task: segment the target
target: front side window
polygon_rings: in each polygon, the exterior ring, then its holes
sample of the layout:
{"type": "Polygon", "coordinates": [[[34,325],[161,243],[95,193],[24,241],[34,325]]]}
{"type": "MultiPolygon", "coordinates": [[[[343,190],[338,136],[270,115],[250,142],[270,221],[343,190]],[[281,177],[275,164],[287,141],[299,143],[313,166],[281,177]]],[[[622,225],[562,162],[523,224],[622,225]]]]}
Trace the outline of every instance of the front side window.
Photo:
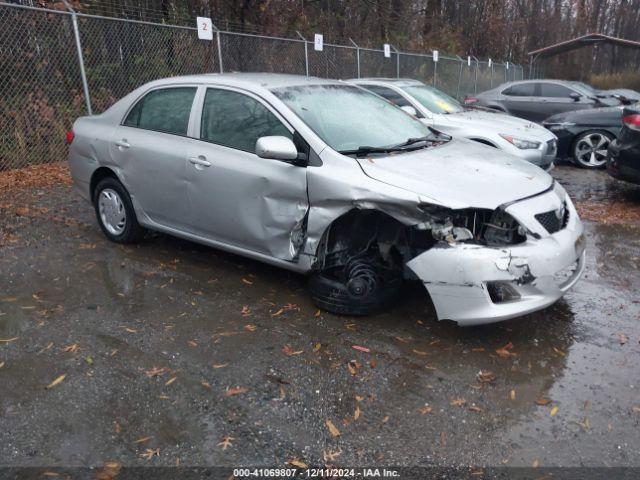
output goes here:
{"type": "Polygon", "coordinates": [[[502,92],[503,95],[512,96],[527,96],[525,97],[535,96],[535,83],[525,83],[513,85],[509,87],[502,92]]]}
{"type": "Polygon", "coordinates": [[[284,136],[292,139],[293,135],[273,113],[257,100],[244,94],[228,90],[209,88],[206,94],[202,114],[201,139],[218,144],[252,153],[255,152],[255,145],[258,138],[265,136],[284,136]]]}
{"type": "Polygon", "coordinates": [[[403,87],[404,90],[411,95],[427,109],[432,113],[441,114],[456,113],[461,112],[465,109],[458,101],[446,94],[435,88],[429,87],[425,85],[414,85],[412,86],[403,87]]]}
{"type": "Polygon", "coordinates": [[[379,148],[400,144],[411,138],[418,138],[430,135],[430,130],[421,122],[373,93],[351,85],[332,85],[285,86],[271,91],[312,129],[324,142],[336,151],[350,151],[364,146],[379,148]]]}
{"type": "Polygon", "coordinates": [[[565,98],[569,98],[572,91],[568,88],[558,84],[550,83],[541,83],[541,97],[565,98]]]}
{"type": "Polygon", "coordinates": [[[196,87],[174,87],[154,90],[145,95],[134,107],[129,113],[124,121],[124,125],[144,129],[186,136],[192,106],[196,91],[196,87]]]}

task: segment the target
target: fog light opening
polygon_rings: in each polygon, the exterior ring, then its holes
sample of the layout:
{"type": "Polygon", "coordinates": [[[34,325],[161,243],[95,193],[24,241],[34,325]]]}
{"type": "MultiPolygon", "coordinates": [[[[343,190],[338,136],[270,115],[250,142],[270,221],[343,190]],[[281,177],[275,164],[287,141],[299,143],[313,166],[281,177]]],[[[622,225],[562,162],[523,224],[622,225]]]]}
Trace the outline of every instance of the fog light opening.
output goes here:
{"type": "Polygon", "coordinates": [[[487,287],[490,297],[493,303],[503,303],[517,300],[521,298],[520,295],[514,287],[510,283],[506,282],[497,281],[495,282],[488,282],[487,287]]]}

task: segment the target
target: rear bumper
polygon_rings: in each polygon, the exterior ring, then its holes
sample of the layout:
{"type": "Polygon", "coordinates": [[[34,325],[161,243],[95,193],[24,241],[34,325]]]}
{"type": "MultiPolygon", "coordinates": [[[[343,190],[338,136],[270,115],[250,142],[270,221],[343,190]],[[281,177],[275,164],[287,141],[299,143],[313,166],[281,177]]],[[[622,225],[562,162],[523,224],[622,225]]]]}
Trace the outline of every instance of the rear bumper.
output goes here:
{"type": "Polygon", "coordinates": [[[614,178],[636,184],[640,184],[640,144],[631,146],[620,146],[616,140],[610,144],[608,151],[608,157],[606,165],[607,171],[614,178]]]}
{"type": "MultiPolygon", "coordinates": [[[[407,265],[421,280],[430,294],[439,319],[449,319],[465,326],[492,323],[524,315],[544,308],[554,303],[578,281],[584,271],[585,261],[585,242],[583,234],[583,227],[571,202],[567,197],[567,207],[569,211],[569,221],[563,229],[551,235],[537,239],[532,236],[525,243],[510,247],[499,248],[468,244],[445,245],[432,248],[410,261],[407,265]],[[507,285],[509,290],[516,293],[507,301],[493,300],[489,288],[496,284],[507,285]]],[[[540,204],[538,198],[513,204],[512,215],[520,220],[518,213],[540,204]]]]}

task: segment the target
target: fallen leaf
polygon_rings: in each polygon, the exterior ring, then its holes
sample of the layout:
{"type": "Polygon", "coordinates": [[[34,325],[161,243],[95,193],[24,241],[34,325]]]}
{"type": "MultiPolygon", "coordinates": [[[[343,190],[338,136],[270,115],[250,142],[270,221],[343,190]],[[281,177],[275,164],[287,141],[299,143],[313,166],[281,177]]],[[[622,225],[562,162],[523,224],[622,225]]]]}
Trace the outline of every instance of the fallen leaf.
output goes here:
{"type": "Polygon", "coordinates": [[[354,420],[358,420],[360,416],[361,412],[361,411],[359,407],[360,406],[356,406],[356,409],[354,413],[354,420]]]}
{"type": "Polygon", "coordinates": [[[229,365],[227,364],[229,363],[225,363],[223,364],[214,364],[213,367],[214,369],[218,369],[223,368],[229,365]]]}
{"type": "Polygon", "coordinates": [[[157,449],[153,450],[154,449],[147,449],[145,453],[139,455],[142,457],[148,460],[155,456],[159,456],[160,455],[160,451],[158,447],[157,449]]]}
{"type": "Polygon", "coordinates": [[[177,377],[172,377],[172,378],[168,380],[165,384],[165,386],[168,386],[175,382],[175,379],[176,381],[177,377]]]}
{"type": "Polygon", "coordinates": [[[557,348],[555,347],[553,347],[553,350],[558,354],[563,357],[567,354],[557,348]]]}
{"type": "Polygon", "coordinates": [[[541,406],[545,406],[552,402],[550,401],[552,400],[545,398],[540,398],[535,401],[536,404],[541,406]]]}
{"type": "Polygon", "coordinates": [[[242,278],[242,282],[248,285],[253,285],[253,282],[245,278],[242,278]]]}
{"type": "Polygon", "coordinates": [[[382,423],[387,423],[389,421],[390,417],[390,415],[389,417],[388,415],[384,417],[382,421],[382,423]]]}
{"type": "Polygon", "coordinates": [[[427,356],[428,354],[427,352],[415,349],[411,350],[416,354],[422,356],[427,356]]]}
{"type": "Polygon", "coordinates": [[[633,412],[636,413],[640,413],[640,406],[634,406],[632,409],[633,412]]]}
{"type": "Polygon", "coordinates": [[[352,345],[352,348],[359,351],[367,353],[370,353],[370,349],[369,348],[357,345],[352,345]]]}
{"type": "Polygon", "coordinates": [[[342,452],[341,448],[338,449],[338,450],[334,452],[328,451],[328,452],[323,450],[323,458],[325,462],[332,462],[336,460],[336,458],[340,456],[342,452]]]}
{"type": "Polygon", "coordinates": [[[357,395],[355,396],[356,400],[360,402],[364,400],[364,397],[359,395],[357,395]]]}
{"type": "Polygon", "coordinates": [[[296,459],[291,459],[293,460],[289,460],[287,463],[298,468],[303,469],[307,469],[308,467],[309,466],[305,463],[301,461],[296,459]]]}
{"type": "Polygon", "coordinates": [[[332,420],[326,419],[325,423],[332,437],[336,437],[340,436],[340,432],[331,421],[332,420]]]}
{"type": "Polygon", "coordinates": [[[69,353],[73,353],[77,352],[80,348],[79,345],[74,343],[74,344],[68,346],[64,348],[63,347],[63,351],[69,353]]]}
{"type": "Polygon", "coordinates": [[[198,346],[197,342],[196,342],[193,340],[189,340],[188,342],[187,340],[187,344],[191,347],[194,348],[198,346]]]}
{"type": "Polygon", "coordinates": [[[283,353],[288,356],[292,356],[302,354],[304,351],[305,350],[293,351],[289,345],[285,345],[282,350],[283,353]]]}
{"type": "Polygon", "coordinates": [[[477,375],[477,379],[481,382],[486,383],[490,383],[494,382],[497,378],[495,374],[489,371],[483,371],[481,369],[477,375]]]}
{"type": "Polygon", "coordinates": [[[66,378],[66,374],[63,374],[58,377],[46,387],[44,388],[49,389],[53,388],[61,383],[66,378]]]}
{"type": "Polygon", "coordinates": [[[244,330],[248,332],[254,332],[257,328],[256,326],[251,324],[248,324],[244,326],[244,330]]]}
{"type": "Polygon", "coordinates": [[[249,389],[245,387],[237,387],[235,388],[229,389],[225,391],[224,395],[225,397],[229,397],[239,395],[245,393],[249,391],[249,389]]]}
{"type": "Polygon", "coordinates": [[[143,437],[138,439],[133,442],[135,444],[139,444],[148,442],[149,440],[153,438],[153,436],[146,436],[148,437],[143,437]]]}
{"type": "Polygon", "coordinates": [[[550,416],[553,417],[558,413],[559,409],[559,407],[555,406],[551,409],[550,414],[550,416]]]}
{"type": "Polygon", "coordinates": [[[313,348],[313,352],[319,352],[321,348],[321,344],[320,343],[316,343],[313,348]]]}
{"type": "Polygon", "coordinates": [[[211,385],[207,382],[206,381],[202,381],[201,384],[204,388],[209,389],[211,389],[211,385]]]}
{"type": "Polygon", "coordinates": [[[516,400],[516,391],[512,389],[510,392],[509,397],[512,401],[516,400]]]}
{"type": "Polygon", "coordinates": [[[149,377],[157,377],[163,375],[168,370],[164,367],[160,368],[161,367],[153,367],[153,368],[147,371],[146,374],[149,377]]]}
{"type": "Polygon", "coordinates": [[[4,367],[5,363],[5,361],[1,361],[3,362],[0,362],[0,369],[4,367]]]}
{"type": "Polygon", "coordinates": [[[516,354],[510,351],[511,350],[513,349],[513,344],[510,342],[504,346],[503,347],[496,350],[495,349],[496,354],[502,358],[509,358],[514,356],[518,356],[516,354]]]}
{"type": "Polygon", "coordinates": [[[540,463],[538,459],[535,459],[532,464],[533,469],[534,468],[538,468],[540,463]]]}
{"type": "Polygon", "coordinates": [[[450,403],[453,406],[463,406],[466,404],[466,400],[461,398],[454,398],[456,399],[452,399],[450,403]]]}
{"type": "Polygon", "coordinates": [[[248,306],[243,306],[241,312],[242,316],[249,316],[251,315],[251,311],[248,306]]]}
{"type": "Polygon", "coordinates": [[[0,343],[9,343],[15,341],[19,339],[19,337],[13,337],[15,338],[5,339],[0,339],[0,343]]]}
{"type": "Polygon", "coordinates": [[[225,436],[227,437],[223,437],[223,439],[217,445],[222,447],[222,450],[225,450],[232,445],[232,440],[236,439],[233,437],[225,436]]]}
{"type": "Polygon", "coordinates": [[[129,333],[137,333],[139,332],[135,329],[128,327],[122,327],[123,329],[129,333]]]}
{"type": "Polygon", "coordinates": [[[428,406],[425,406],[418,409],[418,411],[423,415],[428,414],[432,412],[432,407],[428,406]]]}
{"type": "Polygon", "coordinates": [[[115,480],[120,472],[122,466],[119,462],[115,461],[106,461],[102,467],[95,472],[95,480],[115,480]]]}
{"type": "Polygon", "coordinates": [[[468,407],[468,410],[477,413],[483,413],[484,411],[482,408],[474,405],[468,407]]]}
{"type": "Polygon", "coordinates": [[[315,312],[314,317],[320,317],[321,313],[321,312],[319,309],[315,312]]]}
{"type": "Polygon", "coordinates": [[[284,314],[284,309],[282,308],[280,309],[274,313],[270,315],[273,317],[280,316],[283,312],[284,314]]]}

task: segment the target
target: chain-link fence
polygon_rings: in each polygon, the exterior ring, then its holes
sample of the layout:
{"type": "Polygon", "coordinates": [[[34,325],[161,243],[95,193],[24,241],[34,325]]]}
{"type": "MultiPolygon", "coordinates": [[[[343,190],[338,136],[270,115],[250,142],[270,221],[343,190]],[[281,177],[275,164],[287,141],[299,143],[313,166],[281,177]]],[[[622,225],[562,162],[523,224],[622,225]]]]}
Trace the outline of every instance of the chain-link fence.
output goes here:
{"type": "Polygon", "coordinates": [[[506,81],[524,78],[520,66],[466,60],[441,55],[436,63],[431,54],[400,52],[392,47],[387,57],[383,49],[361,48],[352,41],[350,45],[324,44],[322,51],[315,51],[314,43],[304,38],[280,38],[216,30],[212,41],[199,40],[196,28],[76,13],[71,10],[52,10],[0,2],[0,83],[2,90],[0,101],[0,170],[64,160],[66,155],[65,134],[78,116],[102,112],[128,92],[151,80],[178,75],[217,72],[275,72],[343,79],[358,77],[407,77],[421,80],[459,98],[488,89],[506,81]]]}

